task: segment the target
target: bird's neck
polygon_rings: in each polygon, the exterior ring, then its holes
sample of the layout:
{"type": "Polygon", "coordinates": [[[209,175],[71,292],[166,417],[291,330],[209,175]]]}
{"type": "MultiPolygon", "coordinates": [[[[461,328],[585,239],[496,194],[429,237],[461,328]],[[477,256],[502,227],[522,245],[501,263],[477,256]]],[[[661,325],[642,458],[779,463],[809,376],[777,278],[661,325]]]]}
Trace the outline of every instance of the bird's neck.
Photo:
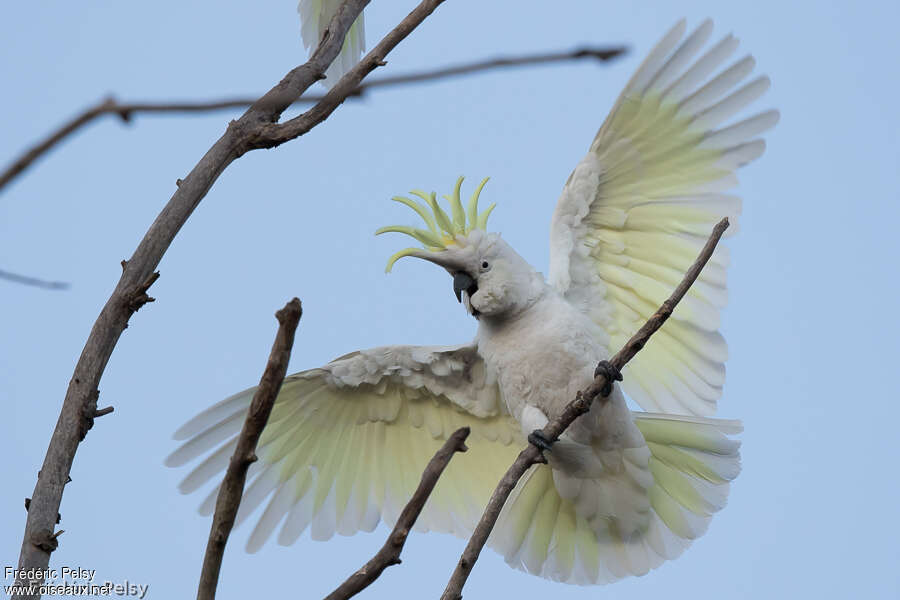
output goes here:
{"type": "Polygon", "coordinates": [[[511,306],[509,310],[493,315],[483,315],[480,319],[482,325],[489,327],[501,327],[528,318],[538,305],[550,294],[556,293],[553,289],[547,285],[541,273],[533,270],[529,273],[525,289],[525,293],[520,300],[511,306]]]}

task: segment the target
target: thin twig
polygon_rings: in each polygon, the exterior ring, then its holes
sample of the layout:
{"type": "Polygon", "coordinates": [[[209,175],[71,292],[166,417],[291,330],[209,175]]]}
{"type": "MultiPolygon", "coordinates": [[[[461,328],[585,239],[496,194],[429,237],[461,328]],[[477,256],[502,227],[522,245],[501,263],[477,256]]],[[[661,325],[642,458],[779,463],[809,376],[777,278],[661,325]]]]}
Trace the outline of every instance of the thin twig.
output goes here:
{"type": "MultiPolygon", "coordinates": [[[[25,170],[36,160],[77,130],[104,115],[118,116],[124,122],[129,122],[134,115],[140,113],[155,114],[203,113],[221,110],[246,109],[257,99],[247,97],[202,101],[158,102],[120,102],[109,96],[88,108],[16,159],[0,175],[0,190],[25,170]]],[[[381,78],[358,85],[346,96],[351,99],[362,98],[371,89],[435,80],[503,68],[593,59],[602,62],[621,56],[625,51],[625,47],[585,47],[573,50],[508,57],[500,57],[430,70],[381,78]]],[[[321,101],[324,95],[306,94],[297,99],[293,104],[307,104],[321,101]]]]}
{"type": "MultiPolygon", "coordinates": [[[[495,489],[480,520],[473,533],[442,595],[440,600],[461,600],[463,587],[488,538],[507,499],[519,480],[532,465],[546,462],[540,449],[532,444],[521,451],[513,465],[509,468],[495,489]]],[[[644,346],[652,335],[662,326],[694,282],[713,253],[720,238],[728,226],[728,219],[724,218],[714,228],[706,244],[674,292],[609,362],[620,371],[644,346]]],[[[577,394],[576,398],[567,405],[560,415],[551,420],[542,430],[543,436],[552,444],[575,419],[589,411],[591,404],[607,383],[606,376],[598,375],[588,387],[577,394]]]]}
{"type": "Polygon", "coordinates": [[[90,107],[80,114],[64,124],[44,140],[28,150],[11,164],[0,176],[0,189],[24,170],[35,160],[54,146],[73,133],[98,117],[108,112],[109,105],[114,102],[110,99],[105,99],[96,105],[90,107]]]}
{"type": "Polygon", "coordinates": [[[628,50],[623,46],[610,46],[608,47],[583,47],[568,51],[529,54],[518,56],[500,57],[434,69],[421,72],[382,77],[359,86],[360,94],[375,88],[422,82],[475,73],[484,71],[510,67],[528,66],[593,59],[599,62],[605,62],[621,56],[628,50]]]}
{"type": "Polygon", "coordinates": [[[0,270],[0,278],[9,281],[21,284],[47,289],[60,290],[67,289],[70,287],[68,283],[55,281],[48,281],[28,276],[18,274],[2,270],[0,270]]]}
{"type": "Polygon", "coordinates": [[[253,398],[217,497],[216,505],[202,567],[197,596],[197,600],[214,600],[221,566],[227,541],[234,524],[243,492],[249,466],[257,460],[255,452],[258,441],[268,420],[286,373],[297,326],[302,315],[301,302],[295,297],[280,310],[275,313],[279,326],[265,369],[253,398]]]}
{"type": "MultiPolygon", "coordinates": [[[[108,361],[133,312],[150,299],[145,292],[156,276],[154,271],[178,232],[224,170],[236,159],[252,148],[249,141],[255,137],[262,124],[276,122],[282,111],[290,105],[322,75],[340,51],[344,36],[369,0],[344,0],[331,21],[318,47],[308,62],[294,69],[237,120],[230,123],[226,130],[181,182],[173,195],[146,233],[130,259],[124,263],[119,281],[93,326],[74,371],[32,497],[18,563],[20,573],[33,574],[31,578],[17,576],[16,585],[33,586],[32,592],[17,597],[40,598],[37,585],[49,563],[54,527],[64,489],[81,437],[83,415],[90,406],[108,361]]],[[[426,0],[391,32],[393,47],[420,24],[443,0],[426,0]]],[[[356,87],[365,73],[357,70],[346,74],[336,86],[344,89],[356,87]]],[[[330,106],[320,121],[333,111],[339,102],[330,106]]]]}
{"type": "Polygon", "coordinates": [[[426,466],[419,484],[413,495],[402,511],[395,526],[382,547],[364,566],[354,573],[329,595],[324,600],[345,600],[354,596],[375,581],[387,567],[401,563],[400,556],[405,542],[409,534],[439,478],[453,456],[457,452],[464,452],[468,449],[464,443],[470,432],[470,427],[463,427],[454,432],[437,452],[426,466]]]}

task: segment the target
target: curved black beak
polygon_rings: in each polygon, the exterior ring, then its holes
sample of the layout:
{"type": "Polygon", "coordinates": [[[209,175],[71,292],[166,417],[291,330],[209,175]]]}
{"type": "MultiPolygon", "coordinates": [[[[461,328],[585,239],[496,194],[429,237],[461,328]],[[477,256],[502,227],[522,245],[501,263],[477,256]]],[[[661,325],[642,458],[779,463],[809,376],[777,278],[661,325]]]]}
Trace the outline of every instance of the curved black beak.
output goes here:
{"type": "Polygon", "coordinates": [[[470,298],[477,290],[477,283],[468,273],[460,271],[453,274],[453,289],[458,301],[461,302],[461,292],[466,291],[469,295],[470,298]]]}

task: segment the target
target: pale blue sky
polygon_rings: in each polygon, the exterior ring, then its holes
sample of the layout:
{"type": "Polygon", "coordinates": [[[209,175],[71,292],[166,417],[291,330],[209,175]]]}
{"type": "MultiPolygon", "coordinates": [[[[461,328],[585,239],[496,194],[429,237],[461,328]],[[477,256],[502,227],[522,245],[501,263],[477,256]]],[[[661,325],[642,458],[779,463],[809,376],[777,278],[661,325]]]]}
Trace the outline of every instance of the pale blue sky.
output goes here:
{"type": "MultiPolygon", "coordinates": [[[[549,219],[559,191],[627,78],[656,39],[682,15],[694,26],[708,15],[716,19],[718,35],[733,31],[774,84],[758,106],[783,112],[764,157],[740,173],[744,209],[740,235],[732,239],[731,301],[722,326],[732,348],[721,416],[744,419],[743,472],[733,487],[729,505],[682,559],[605,589],[566,587],[509,569],[493,552],[485,552],[466,589],[466,598],[552,594],[557,598],[895,598],[900,596],[900,484],[897,477],[897,280],[900,144],[897,3],[756,2],[626,3],[449,0],[390,57],[386,75],[505,53],[566,48],[587,43],[628,43],[633,52],[619,62],[516,70],[374,93],[366,101],[349,103],[309,135],[275,150],[252,152],[227,169],[165,256],[153,295],[159,299],[132,319],[102,380],[100,402],[117,410],[99,421],[79,450],[61,510],[65,531],[52,564],[96,568],[98,579],[150,584],[149,599],[193,595],[209,524],[194,511],[202,498],[175,491],[183,472],[163,467],[174,429],[201,408],[258,380],[275,330],[274,310],[296,294],[305,306],[290,369],[310,368],[356,348],[393,343],[443,344],[470,340],[476,325],[458,308],[445,274],[427,264],[399,263],[390,277],[382,274],[385,261],[401,241],[371,235],[378,226],[410,218],[387,199],[415,187],[447,191],[457,176],[493,177],[482,198],[499,203],[491,225],[540,270],[546,270],[549,219]]],[[[30,494],[72,370],[90,327],[140,237],[182,177],[223,130],[230,113],[199,117],[139,117],[128,127],[108,118],[80,132],[0,194],[0,268],[73,283],[65,293],[0,283],[0,399],[3,403],[0,450],[6,464],[0,495],[0,566],[16,564],[25,516],[21,500],[30,494]]],[[[124,99],[203,98],[264,91],[304,57],[293,2],[45,2],[10,3],[0,21],[0,79],[3,83],[0,155],[3,164],[69,116],[110,92],[124,99]]],[[[289,549],[272,543],[256,556],[242,551],[249,529],[236,530],[226,556],[219,597],[272,592],[294,598],[320,598],[375,552],[387,530],[373,533],[319,543],[305,536],[289,549]]],[[[447,535],[412,535],[400,566],[391,568],[364,598],[437,597],[464,543],[447,535]]],[[[367,13],[370,44],[396,23],[415,2],[374,2],[367,13]]]]}

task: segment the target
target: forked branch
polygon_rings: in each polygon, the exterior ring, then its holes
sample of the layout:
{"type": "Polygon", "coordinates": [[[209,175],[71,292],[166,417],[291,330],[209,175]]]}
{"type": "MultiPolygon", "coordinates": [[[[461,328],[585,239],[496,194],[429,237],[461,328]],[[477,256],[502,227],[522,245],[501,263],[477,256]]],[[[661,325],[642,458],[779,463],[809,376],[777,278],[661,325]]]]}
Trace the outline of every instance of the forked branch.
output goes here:
{"type": "MultiPolygon", "coordinates": [[[[369,0],[344,0],[331,21],[319,45],[308,62],[292,70],[274,87],[248,109],[240,119],[231,122],[226,130],[180,183],[173,195],[146,233],[130,259],[123,263],[123,271],[118,283],[94,324],[74,371],[30,502],[18,565],[22,573],[41,573],[47,566],[56,541],[54,530],[63,492],[83,431],[83,415],[89,413],[105,368],[119,338],[135,310],[150,299],[145,289],[154,281],[156,267],[179,231],[225,169],[235,160],[248,151],[259,146],[262,131],[271,131],[266,126],[277,123],[282,112],[299,98],[325,71],[340,51],[345,35],[369,0]]],[[[370,71],[383,63],[383,57],[410,33],[441,4],[444,0],[424,0],[377,45],[379,56],[375,61],[371,52],[360,65],[344,76],[322,101],[311,109],[301,128],[280,126],[278,143],[292,139],[288,129],[297,137],[329,116],[370,71]]],[[[31,592],[17,597],[39,598],[39,578],[29,579],[17,577],[16,584],[33,587],[31,592]]]]}
{"type": "MultiPolygon", "coordinates": [[[[519,480],[532,465],[545,462],[542,452],[535,445],[530,445],[521,451],[516,460],[507,471],[495,489],[482,516],[471,537],[442,595],[440,600],[461,600],[463,587],[491,532],[507,499],[519,480]]],[[[721,237],[729,224],[727,218],[723,218],[714,228],[708,240],[695,261],[672,294],[609,362],[619,371],[642,349],[653,334],[660,329],[695,281],[713,253],[721,237]]],[[[542,430],[544,438],[552,444],[575,419],[589,411],[592,402],[601,394],[601,390],[608,384],[606,376],[598,375],[588,387],[577,394],[576,398],[567,405],[561,414],[552,419],[542,430]]]]}

